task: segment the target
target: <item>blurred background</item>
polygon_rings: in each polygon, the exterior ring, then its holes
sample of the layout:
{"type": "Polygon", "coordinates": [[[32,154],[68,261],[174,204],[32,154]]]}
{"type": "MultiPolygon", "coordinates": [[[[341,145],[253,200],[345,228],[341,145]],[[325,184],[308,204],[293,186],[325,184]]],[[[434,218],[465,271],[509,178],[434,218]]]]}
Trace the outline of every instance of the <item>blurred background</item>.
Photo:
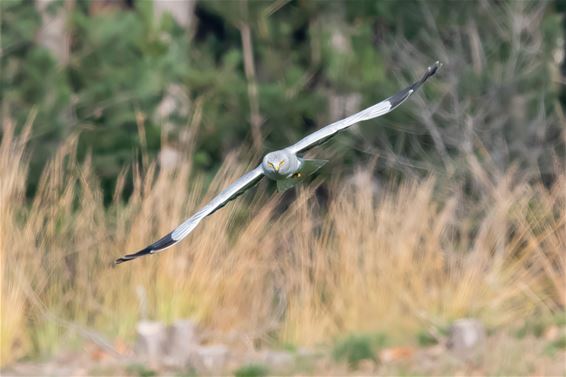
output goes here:
{"type": "MultiPolygon", "coordinates": [[[[239,0],[227,1],[169,0],[1,0],[0,5],[0,253],[2,265],[1,365],[13,374],[48,373],[43,369],[25,369],[26,362],[49,361],[55,375],[69,373],[56,368],[73,363],[57,355],[80,355],[84,374],[163,373],[164,367],[139,349],[140,325],[150,320],[167,325],[188,317],[198,329],[200,345],[220,344],[233,354],[256,354],[263,350],[284,350],[293,360],[290,373],[354,373],[358,367],[371,374],[430,373],[564,374],[566,282],[566,123],[565,1],[391,1],[239,0]],[[331,161],[317,178],[293,192],[278,195],[266,181],[204,222],[186,241],[166,253],[111,269],[110,261],[162,236],[270,151],[289,145],[308,133],[380,101],[419,78],[436,59],[445,66],[396,112],[353,128],[311,154],[331,161]],[[477,360],[449,358],[455,320],[472,317],[487,335],[477,360]],[[307,350],[322,354],[311,359],[300,352],[307,350]],[[516,350],[500,358],[501,349],[516,350]]],[[[186,361],[178,369],[187,373],[277,373],[276,365],[240,356],[215,366],[186,361]]]]}

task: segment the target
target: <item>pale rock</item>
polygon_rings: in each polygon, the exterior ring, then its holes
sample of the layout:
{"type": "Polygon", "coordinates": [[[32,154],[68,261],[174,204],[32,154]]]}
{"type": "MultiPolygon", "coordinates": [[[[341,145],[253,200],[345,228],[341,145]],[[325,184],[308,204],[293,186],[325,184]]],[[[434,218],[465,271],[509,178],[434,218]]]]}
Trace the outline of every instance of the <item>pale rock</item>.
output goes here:
{"type": "Polygon", "coordinates": [[[353,174],[352,174],[345,179],[344,188],[352,192],[359,192],[364,193],[364,190],[370,190],[372,197],[378,197],[381,191],[381,187],[380,183],[371,173],[366,170],[362,169],[356,169],[353,174]]]}
{"type": "Polygon", "coordinates": [[[194,8],[197,0],[154,0],[154,10],[158,18],[162,15],[166,13],[170,14],[173,18],[179,25],[184,27],[188,29],[192,26],[194,17],[194,8]]]}
{"type": "Polygon", "coordinates": [[[317,358],[322,356],[324,355],[320,352],[306,347],[299,347],[297,350],[297,356],[303,358],[317,358]]]}
{"type": "Polygon", "coordinates": [[[229,360],[229,349],[224,345],[212,345],[208,346],[201,346],[195,349],[191,356],[191,360],[192,366],[198,370],[205,371],[211,374],[218,375],[224,370],[229,360]]]}
{"type": "Polygon", "coordinates": [[[295,359],[294,355],[288,352],[280,351],[266,351],[262,353],[261,361],[273,370],[276,371],[287,371],[293,368],[295,363],[295,359]]]}
{"type": "Polygon", "coordinates": [[[164,354],[164,349],[167,338],[167,333],[165,325],[161,322],[149,321],[140,321],[137,326],[137,339],[135,349],[136,355],[141,358],[151,366],[154,367],[158,366],[164,354]]]}
{"type": "Polygon", "coordinates": [[[457,356],[463,359],[469,359],[477,357],[480,354],[485,343],[486,333],[485,328],[481,322],[475,319],[470,319],[466,318],[455,321],[450,328],[449,331],[447,346],[450,351],[457,356]]]}
{"type": "Polygon", "coordinates": [[[171,366],[183,367],[190,363],[191,354],[198,348],[197,326],[192,320],[186,319],[182,319],[174,322],[167,328],[167,339],[165,351],[167,356],[165,360],[168,365],[171,366]]]}
{"type": "Polygon", "coordinates": [[[164,146],[160,151],[158,156],[160,167],[164,169],[172,169],[177,166],[180,160],[181,160],[181,156],[178,150],[169,146],[164,146]]]}
{"type": "Polygon", "coordinates": [[[338,52],[343,54],[347,54],[351,52],[352,48],[349,36],[347,36],[343,29],[339,28],[333,28],[330,40],[330,43],[333,49],[338,52]]]}
{"type": "Polygon", "coordinates": [[[58,7],[56,12],[50,12],[49,7],[57,2],[56,0],[35,0],[35,6],[42,20],[40,28],[37,33],[37,43],[51,52],[59,64],[64,65],[68,63],[70,54],[70,34],[68,28],[69,14],[73,4],[70,0],[66,0],[58,7]]]}

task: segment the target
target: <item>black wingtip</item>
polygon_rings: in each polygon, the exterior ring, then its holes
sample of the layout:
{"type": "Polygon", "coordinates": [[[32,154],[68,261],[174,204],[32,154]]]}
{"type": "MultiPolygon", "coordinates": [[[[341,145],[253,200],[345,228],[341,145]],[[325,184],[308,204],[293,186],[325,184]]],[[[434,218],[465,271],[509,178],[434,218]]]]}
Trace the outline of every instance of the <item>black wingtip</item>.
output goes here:
{"type": "Polygon", "coordinates": [[[157,252],[165,249],[171,246],[177,242],[177,241],[172,238],[172,233],[170,233],[165,236],[159,240],[143,249],[135,253],[128,254],[115,260],[113,263],[114,266],[146,255],[153,254],[157,252]]]}
{"type": "Polygon", "coordinates": [[[440,61],[436,61],[435,63],[427,68],[427,72],[422,76],[424,77],[420,80],[420,84],[424,83],[424,81],[425,81],[432,76],[442,67],[442,63],[440,61]]]}
{"type": "Polygon", "coordinates": [[[436,61],[433,65],[429,66],[421,79],[393,96],[389,98],[390,105],[392,109],[398,106],[403,102],[415,91],[429,78],[436,74],[437,70],[442,66],[442,62],[436,61]]]}
{"type": "Polygon", "coordinates": [[[150,246],[146,248],[135,253],[125,255],[125,256],[119,258],[114,261],[114,265],[116,265],[144,256],[152,253],[153,249],[150,246]]]}

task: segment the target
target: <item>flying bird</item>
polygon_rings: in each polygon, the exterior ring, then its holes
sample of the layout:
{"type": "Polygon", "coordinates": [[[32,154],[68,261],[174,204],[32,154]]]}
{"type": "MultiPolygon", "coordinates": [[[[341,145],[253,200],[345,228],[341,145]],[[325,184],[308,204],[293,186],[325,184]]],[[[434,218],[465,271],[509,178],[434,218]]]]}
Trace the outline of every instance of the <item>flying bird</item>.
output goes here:
{"type": "Polygon", "coordinates": [[[265,176],[276,181],[278,190],[284,191],[292,187],[317,171],[328,161],[324,160],[308,159],[301,158],[300,154],[326,141],[338,133],[359,122],[375,118],[387,114],[399,106],[429,78],[435,74],[442,64],[437,61],[427,69],[421,79],[394,95],[374,105],[344,119],[338,121],[320,129],[305,137],[296,143],[283,149],[266,154],[260,165],[245,174],[215,197],[211,201],[167,235],[139,251],[116,259],[114,263],[118,264],[151,254],[161,252],[182,240],[195,229],[202,220],[227,204],[255,185],[265,176]]]}

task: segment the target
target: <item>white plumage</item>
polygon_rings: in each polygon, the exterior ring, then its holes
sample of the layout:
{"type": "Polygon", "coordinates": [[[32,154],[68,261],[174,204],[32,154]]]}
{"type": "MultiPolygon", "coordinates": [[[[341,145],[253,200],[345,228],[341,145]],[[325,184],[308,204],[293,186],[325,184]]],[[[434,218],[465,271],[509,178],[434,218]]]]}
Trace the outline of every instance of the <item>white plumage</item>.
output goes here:
{"type": "MultiPolygon", "coordinates": [[[[233,200],[261,180],[263,176],[281,182],[292,180],[296,180],[301,173],[312,174],[325,163],[321,160],[305,160],[296,155],[326,141],[338,133],[359,122],[375,118],[389,113],[401,104],[429,78],[435,74],[441,64],[437,61],[434,65],[430,66],[420,80],[394,95],[374,105],[344,119],[338,121],[316,131],[290,146],[284,149],[266,154],[259,166],[242,176],[214,198],[201,209],[171,232],[154,243],[135,253],[126,255],[116,260],[115,265],[130,260],[146,255],[162,251],[182,240],[196,228],[200,221],[233,200]]],[[[285,188],[291,187],[294,182],[289,185],[281,185],[285,188]]]]}

